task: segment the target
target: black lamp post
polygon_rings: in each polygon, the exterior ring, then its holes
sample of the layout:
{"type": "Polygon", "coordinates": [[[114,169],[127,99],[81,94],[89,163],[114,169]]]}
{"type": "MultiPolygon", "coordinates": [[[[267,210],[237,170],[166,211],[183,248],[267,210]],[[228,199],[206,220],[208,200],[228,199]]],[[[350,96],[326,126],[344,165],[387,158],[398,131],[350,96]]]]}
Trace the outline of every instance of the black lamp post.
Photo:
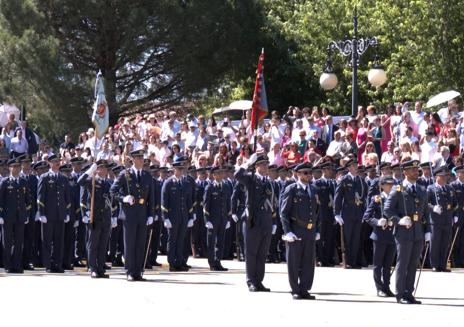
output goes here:
{"type": "MultiPolygon", "coordinates": [[[[356,118],[358,106],[358,66],[360,57],[366,52],[369,47],[375,47],[379,45],[379,41],[376,37],[362,38],[358,38],[358,23],[357,10],[355,7],[353,15],[354,34],[352,39],[348,39],[341,41],[331,41],[328,46],[328,57],[324,71],[320,78],[320,84],[324,90],[331,90],[335,88],[338,82],[337,76],[333,72],[331,54],[337,49],[344,57],[350,57],[352,72],[352,115],[356,118]]],[[[387,78],[385,71],[379,62],[378,56],[376,54],[373,68],[369,72],[368,76],[369,82],[375,86],[381,86],[386,82],[387,78]]]]}

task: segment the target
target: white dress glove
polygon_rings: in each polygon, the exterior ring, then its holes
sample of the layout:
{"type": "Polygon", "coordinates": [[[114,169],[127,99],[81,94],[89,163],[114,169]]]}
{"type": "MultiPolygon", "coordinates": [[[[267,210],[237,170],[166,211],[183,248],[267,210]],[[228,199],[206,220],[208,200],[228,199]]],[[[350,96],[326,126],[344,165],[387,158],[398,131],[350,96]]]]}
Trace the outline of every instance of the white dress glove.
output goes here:
{"type": "Polygon", "coordinates": [[[406,217],[401,218],[398,223],[398,225],[405,226],[410,226],[412,225],[411,220],[412,219],[408,216],[404,216],[406,217]]]}
{"type": "Polygon", "coordinates": [[[439,205],[435,205],[433,208],[433,212],[437,214],[441,214],[442,212],[442,207],[439,205]]]}
{"type": "Polygon", "coordinates": [[[29,223],[29,218],[27,218],[24,224],[25,224],[25,225],[29,223]]]}
{"type": "Polygon", "coordinates": [[[158,221],[159,219],[158,215],[155,215],[154,217],[154,221],[158,221]]]}
{"type": "Polygon", "coordinates": [[[40,221],[40,214],[37,210],[35,217],[35,221],[40,221]]]}
{"type": "Polygon", "coordinates": [[[4,223],[4,219],[0,217],[0,225],[3,225],[4,223]]]}
{"type": "Polygon", "coordinates": [[[197,217],[195,212],[193,215],[193,221],[196,221],[197,217]]]}
{"type": "Polygon", "coordinates": [[[172,225],[169,219],[165,219],[164,222],[164,227],[168,229],[172,228],[172,225]]]}
{"type": "Polygon", "coordinates": [[[229,229],[230,227],[230,221],[227,221],[225,228],[225,229],[229,229]]]}
{"type": "Polygon", "coordinates": [[[133,196],[132,195],[128,195],[123,198],[123,203],[128,203],[126,204],[133,205],[135,202],[135,200],[133,196]]]}
{"type": "Polygon", "coordinates": [[[189,228],[193,227],[194,223],[194,219],[189,219],[187,225],[188,229],[189,228]]]}
{"type": "Polygon", "coordinates": [[[286,233],[286,234],[282,236],[282,240],[288,242],[293,242],[298,239],[296,235],[292,232],[290,232],[286,233]]]}
{"type": "Polygon", "coordinates": [[[69,214],[68,216],[67,214],[64,220],[64,223],[68,223],[70,220],[69,214]]]}
{"type": "Polygon", "coordinates": [[[88,169],[85,173],[86,174],[89,176],[92,176],[95,172],[97,168],[97,164],[95,163],[93,163],[88,169]]]}
{"type": "Polygon", "coordinates": [[[430,242],[431,240],[431,234],[430,232],[426,232],[424,236],[425,240],[425,242],[430,242]]]}
{"type": "Polygon", "coordinates": [[[339,225],[343,225],[344,223],[344,222],[341,216],[339,215],[335,215],[335,219],[336,221],[339,225]]]}
{"type": "Polygon", "coordinates": [[[76,228],[79,226],[79,220],[76,220],[74,223],[73,227],[76,228]]]}
{"type": "Polygon", "coordinates": [[[116,228],[117,226],[117,217],[112,217],[111,220],[111,228],[116,228]]]}
{"type": "Polygon", "coordinates": [[[238,216],[236,214],[232,214],[232,219],[235,221],[233,222],[238,222],[238,216]]]}
{"type": "Polygon", "coordinates": [[[151,216],[147,218],[147,221],[146,225],[148,226],[152,224],[153,222],[153,216],[152,218],[151,216]]]}
{"type": "Polygon", "coordinates": [[[207,222],[205,225],[206,228],[209,229],[213,229],[213,224],[211,222],[207,222]]]}
{"type": "Polygon", "coordinates": [[[84,216],[83,215],[82,220],[84,224],[88,224],[90,222],[90,218],[88,216],[84,216]]]}
{"type": "Polygon", "coordinates": [[[316,241],[320,240],[320,233],[316,233],[315,238],[316,241]]]}
{"type": "Polygon", "coordinates": [[[272,225],[272,235],[275,235],[277,230],[277,225],[272,225]]]}
{"type": "Polygon", "coordinates": [[[458,223],[459,219],[456,215],[454,218],[454,224],[458,223]]]}
{"type": "Polygon", "coordinates": [[[47,218],[44,216],[40,216],[39,220],[40,220],[41,223],[47,223],[47,218]]]}
{"type": "Polygon", "coordinates": [[[387,219],[383,218],[379,219],[377,222],[377,226],[384,227],[388,226],[387,225],[387,219]]]}

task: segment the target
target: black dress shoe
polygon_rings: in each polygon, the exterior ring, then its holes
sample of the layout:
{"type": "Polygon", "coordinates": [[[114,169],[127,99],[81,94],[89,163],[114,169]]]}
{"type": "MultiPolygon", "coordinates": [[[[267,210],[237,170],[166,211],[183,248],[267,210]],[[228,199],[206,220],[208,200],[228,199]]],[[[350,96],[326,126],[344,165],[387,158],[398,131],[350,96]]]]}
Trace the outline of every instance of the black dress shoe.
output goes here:
{"type": "Polygon", "coordinates": [[[303,298],[300,294],[296,293],[292,293],[292,298],[295,300],[302,300],[303,298]]]}
{"type": "Polygon", "coordinates": [[[150,264],[148,262],[145,266],[145,269],[153,269],[153,266],[150,264]]]}
{"type": "Polygon", "coordinates": [[[259,292],[259,290],[257,286],[253,284],[250,284],[248,287],[249,291],[252,292],[259,292]]]}
{"type": "Polygon", "coordinates": [[[315,296],[310,294],[309,292],[304,292],[306,293],[302,293],[301,296],[303,299],[310,300],[315,300],[316,298],[315,296]]]}
{"type": "Polygon", "coordinates": [[[63,265],[63,269],[66,270],[74,270],[74,269],[73,265],[63,265]]]}
{"type": "Polygon", "coordinates": [[[106,264],[104,264],[104,269],[107,270],[111,270],[111,266],[110,266],[106,264]]]}
{"type": "Polygon", "coordinates": [[[175,268],[178,270],[176,271],[179,271],[185,272],[189,271],[190,267],[189,269],[188,266],[183,266],[175,268]]]}
{"type": "Polygon", "coordinates": [[[57,273],[61,274],[65,272],[64,269],[60,268],[58,268],[54,269],[54,272],[57,273]]]}
{"type": "Polygon", "coordinates": [[[132,282],[136,281],[134,280],[136,279],[132,276],[131,275],[127,275],[127,281],[132,282]]]}
{"type": "Polygon", "coordinates": [[[103,271],[102,273],[98,273],[98,278],[102,278],[107,279],[109,278],[109,275],[104,273],[103,271]]]}
{"type": "Polygon", "coordinates": [[[23,269],[24,267],[24,270],[33,271],[34,269],[34,265],[32,263],[28,263],[30,264],[24,265],[23,269]]]}
{"type": "Polygon", "coordinates": [[[172,266],[170,266],[169,269],[170,272],[174,272],[181,271],[177,269],[179,268],[172,266]]]}
{"type": "Polygon", "coordinates": [[[410,296],[406,298],[413,304],[422,304],[422,302],[416,299],[415,298],[414,296],[410,295],[410,296]]]}
{"type": "Polygon", "coordinates": [[[112,261],[112,266],[115,267],[122,267],[124,266],[124,262],[123,264],[122,260],[118,259],[112,261]]]}
{"type": "Polygon", "coordinates": [[[218,271],[228,271],[228,268],[223,267],[220,263],[217,267],[218,269],[218,271]]]}
{"type": "Polygon", "coordinates": [[[451,272],[451,270],[447,268],[443,268],[442,267],[441,272],[451,272]]]}
{"type": "Polygon", "coordinates": [[[432,270],[434,272],[440,272],[441,270],[439,268],[433,267],[432,270]]]}
{"type": "Polygon", "coordinates": [[[161,267],[162,265],[162,264],[155,261],[155,262],[151,265],[157,267],[161,267]]]}
{"type": "Polygon", "coordinates": [[[146,279],[141,276],[135,276],[134,279],[136,281],[146,281],[146,279]]]}
{"type": "Polygon", "coordinates": [[[389,289],[388,289],[385,291],[384,292],[387,296],[388,297],[395,297],[395,294],[389,289]]]}
{"type": "Polygon", "coordinates": [[[388,297],[388,295],[383,291],[382,290],[378,290],[377,292],[377,296],[380,297],[388,297]]]}
{"type": "Polygon", "coordinates": [[[261,292],[269,292],[271,291],[270,288],[266,288],[261,282],[259,285],[258,283],[258,290],[261,292]]]}
{"type": "Polygon", "coordinates": [[[76,261],[74,264],[74,267],[78,267],[81,268],[86,267],[86,266],[83,262],[79,260],[80,261],[76,261]]]}
{"type": "Polygon", "coordinates": [[[397,303],[402,304],[412,304],[412,303],[409,299],[405,298],[397,298],[397,303]]]}
{"type": "Polygon", "coordinates": [[[94,271],[90,273],[92,274],[90,275],[92,279],[93,278],[95,279],[99,278],[99,276],[97,272],[94,271]]]}

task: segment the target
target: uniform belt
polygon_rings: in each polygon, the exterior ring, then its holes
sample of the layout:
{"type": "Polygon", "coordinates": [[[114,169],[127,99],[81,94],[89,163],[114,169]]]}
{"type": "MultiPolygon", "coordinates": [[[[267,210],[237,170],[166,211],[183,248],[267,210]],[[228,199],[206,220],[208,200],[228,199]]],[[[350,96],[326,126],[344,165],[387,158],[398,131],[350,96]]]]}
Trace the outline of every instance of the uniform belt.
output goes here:
{"type": "Polygon", "coordinates": [[[294,218],[296,217],[291,217],[291,220],[299,226],[309,230],[312,230],[314,226],[314,224],[312,222],[304,221],[300,219],[294,218]]]}

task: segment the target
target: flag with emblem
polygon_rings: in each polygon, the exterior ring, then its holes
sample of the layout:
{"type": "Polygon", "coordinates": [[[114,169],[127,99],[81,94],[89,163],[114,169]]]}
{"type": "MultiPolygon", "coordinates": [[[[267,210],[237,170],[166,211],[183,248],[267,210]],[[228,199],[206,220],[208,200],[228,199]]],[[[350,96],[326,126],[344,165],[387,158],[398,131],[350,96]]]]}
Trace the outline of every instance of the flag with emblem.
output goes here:
{"type": "Polygon", "coordinates": [[[95,87],[95,101],[93,109],[92,120],[93,125],[94,123],[96,137],[99,139],[103,138],[108,128],[109,124],[109,111],[105,95],[105,91],[103,81],[103,76],[100,70],[97,75],[95,87]]]}
{"type": "Polygon", "coordinates": [[[268,112],[268,106],[265,86],[264,79],[263,69],[264,57],[264,48],[259,57],[257,69],[256,74],[256,79],[253,97],[251,121],[252,130],[257,130],[258,122],[266,116],[268,112]]]}

